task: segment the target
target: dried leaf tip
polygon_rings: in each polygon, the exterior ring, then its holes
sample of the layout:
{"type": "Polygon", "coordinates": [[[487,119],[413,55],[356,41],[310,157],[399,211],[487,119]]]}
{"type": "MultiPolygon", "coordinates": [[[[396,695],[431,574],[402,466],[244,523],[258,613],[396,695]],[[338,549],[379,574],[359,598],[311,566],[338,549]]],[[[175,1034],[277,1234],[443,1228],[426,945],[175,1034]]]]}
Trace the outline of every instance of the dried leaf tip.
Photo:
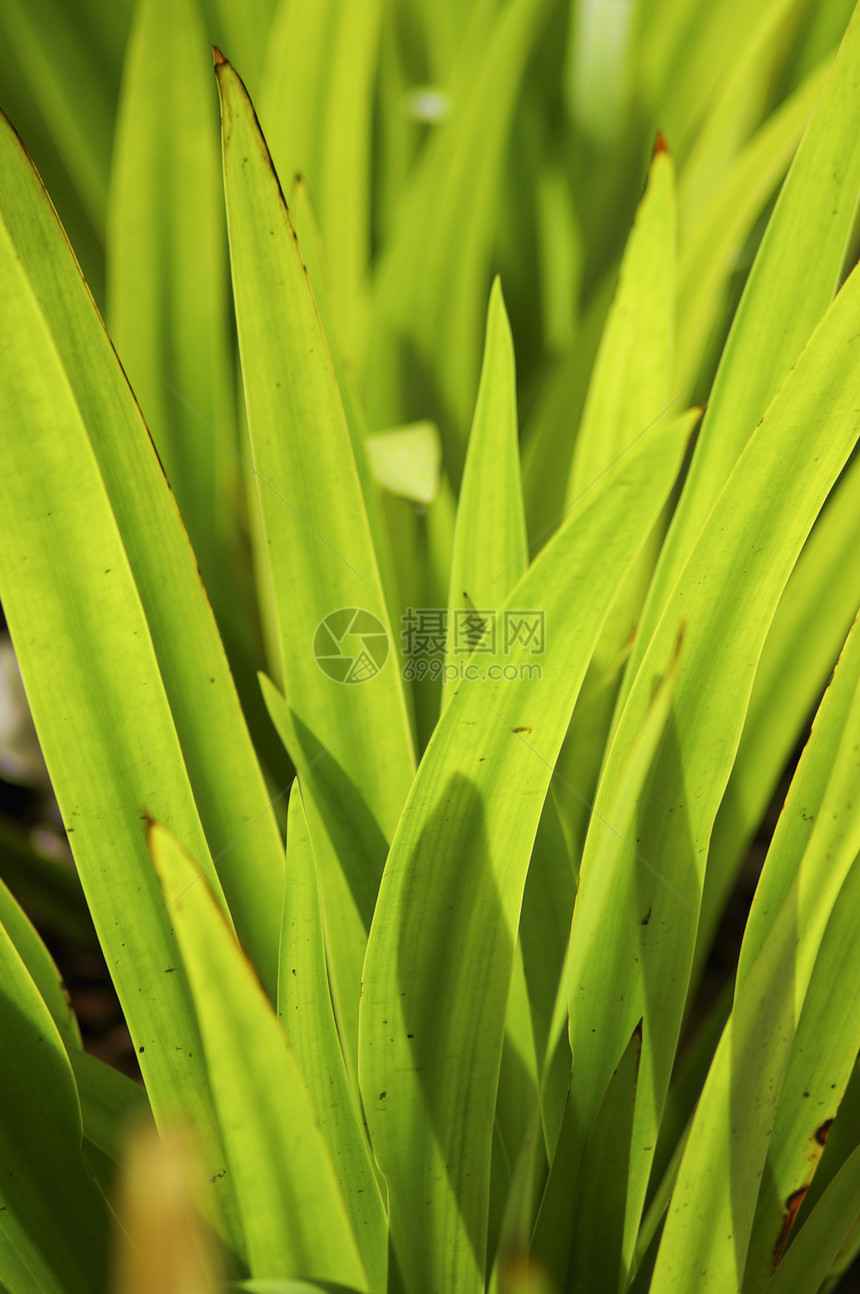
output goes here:
{"type": "Polygon", "coordinates": [[[215,68],[225,65],[228,61],[218,46],[214,45],[212,46],[213,60],[215,68]]]}
{"type": "Polygon", "coordinates": [[[659,154],[664,153],[668,154],[670,151],[665,137],[662,131],[658,131],[655,141],[653,153],[655,157],[659,154]]]}

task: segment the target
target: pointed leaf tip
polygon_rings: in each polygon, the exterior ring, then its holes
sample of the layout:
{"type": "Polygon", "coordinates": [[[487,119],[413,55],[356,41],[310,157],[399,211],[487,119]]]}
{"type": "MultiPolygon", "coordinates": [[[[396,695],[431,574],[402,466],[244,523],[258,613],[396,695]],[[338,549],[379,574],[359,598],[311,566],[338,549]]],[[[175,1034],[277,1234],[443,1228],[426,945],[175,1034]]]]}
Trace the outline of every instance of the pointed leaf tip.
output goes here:
{"type": "Polygon", "coordinates": [[[668,154],[670,151],[665,137],[662,131],[658,131],[655,140],[653,152],[655,157],[660,153],[664,153],[668,154]]]}
{"type": "Polygon", "coordinates": [[[217,45],[212,45],[213,58],[213,62],[216,69],[226,64],[228,61],[217,45]]]}

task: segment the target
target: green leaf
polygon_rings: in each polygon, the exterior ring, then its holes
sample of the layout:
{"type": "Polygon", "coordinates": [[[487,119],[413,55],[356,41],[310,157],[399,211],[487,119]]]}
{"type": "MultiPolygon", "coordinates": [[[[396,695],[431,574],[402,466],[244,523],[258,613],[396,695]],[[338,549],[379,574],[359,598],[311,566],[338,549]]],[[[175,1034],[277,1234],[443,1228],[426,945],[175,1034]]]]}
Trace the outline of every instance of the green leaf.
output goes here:
{"type": "MultiPolygon", "coordinates": [[[[637,861],[647,867],[651,865],[632,844],[635,832],[635,807],[642,794],[655,754],[671,714],[683,642],[680,634],[675,652],[643,718],[639,732],[629,750],[627,762],[614,802],[606,805],[589,832],[581,865],[600,875],[610,867],[619,842],[637,855],[637,861]]],[[[562,1283],[573,1259],[572,1237],[579,1227],[578,1213],[580,1194],[586,1173],[594,1174],[594,1164],[588,1166],[589,1151],[578,1107],[575,1077],[571,1079],[558,1142],[553,1151],[550,1179],[535,1235],[535,1247],[562,1283]]],[[[574,948],[571,940],[560,979],[543,1068],[545,1077],[553,1074],[552,1055],[558,1048],[566,1058],[571,1055],[564,1042],[558,1045],[568,1023],[569,1003],[574,994],[574,948]]],[[[616,1238],[616,1252],[606,1255],[617,1275],[626,1270],[623,1224],[616,1238]]],[[[638,1081],[638,1057],[642,1041],[642,1021],[636,1023],[631,1038],[637,1038],[636,1080],[628,1095],[633,1103],[638,1081]]],[[[608,993],[613,991],[612,966],[602,968],[608,993]]],[[[640,930],[651,922],[651,908],[640,917],[640,930]]],[[[616,1104],[618,1097],[609,1097],[614,1079],[610,1079],[604,1101],[616,1104]]],[[[629,1164],[624,1162],[625,1204],[629,1164]]],[[[595,1138],[600,1114],[588,1136],[595,1138]]],[[[618,1079],[623,1093],[627,1081],[618,1079]]],[[[628,1139],[626,1154],[629,1161],[630,1147],[628,1139]]],[[[582,1236],[577,1243],[586,1244],[582,1236]]]]}
{"type": "Polygon", "coordinates": [[[769,1294],[817,1294],[842,1246],[855,1227],[860,1209],[860,1146],[846,1160],[790,1246],[766,1288],[769,1294]]]}
{"type": "Polygon", "coordinates": [[[228,327],[228,286],[223,205],[219,172],[217,99],[212,85],[209,44],[197,0],[139,0],[128,46],[117,125],[108,226],[108,319],[112,336],[145,417],[184,520],[215,610],[229,634],[234,631],[233,594],[227,574],[232,542],[230,496],[236,473],[233,452],[236,440],[228,327]]]}
{"type": "Polygon", "coordinates": [[[860,66],[860,10],[851,21],[829,79],[784,184],[752,268],[722,356],[687,479],[656,572],[627,671],[625,689],[629,691],[664,608],[703,523],[741,453],[795,360],[829,305],[837,285],[860,191],[860,138],[855,128],[858,70],[860,66]]]}
{"type": "Polygon", "coordinates": [[[296,1057],[258,980],[206,886],[198,883],[199,869],[170,832],[154,823],[150,830],[149,844],[175,929],[202,1036],[209,1080],[224,1140],[226,1159],[218,1171],[232,1181],[247,1240],[247,1257],[252,1276],[266,1271],[340,1281],[367,1291],[362,1264],[329,1153],[322,1137],[296,1057]]]}
{"type": "Polygon", "coordinates": [[[860,546],[860,512],[857,507],[860,461],[850,464],[821,514],[792,573],[765,642],[751,697],[744,731],[711,839],[702,902],[693,979],[698,982],[730,889],[803,730],[820,697],[860,602],[860,570],[852,558],[860,546]]]}
{"type": "MultiPolygon", "coordinates": [[[[342,775],[358,789],[379,841],[373,855],[356,863],[372,895],[413,774],[414,755],[402,684],[390,651],[392,636],[350,435],[295,233],[251,105],[240,80],[228,63],[219,61],[216,69],[222,98],[224,170],[236,310],[249,427],[278,626],[287,701],[294,716],[287,746],[296,768],[307,769],[308,814],[327,823],[324,777],[342,775]],[[346,680],[352,661],[368,663],[367,678],[358,686],[346,680]],[[355,624],[359,631],[342,647],[344,634],[355,624]],[[369,658],[367,641],[381,656],[369,658]]],[[[325,922],[338,922],[338,936],[330,942],[334,988],[348,1038],[353,1037],[368,916],[357,907],[337,859],[317,845],[325,922]]]]}
{"type": "Polygon", "coordinates": [[[660,143],[652,161],[646,189],[622,261],[616,293],[602,335],[577,436],[566,501],[570,505],[610,464],[665,413],[668,401],[677,393],[668,391],[673,346],[676,237],[674,166],[664,144],[660,143]]]}
{"type": "Polygon", "coordinates": [[[492,633],[498,632],[496,620],[499,609],[528,566],[528,551],[520,478],[514,349],[499,279],[495,279],[489,303],[484,358],[457,513],[448,608],[448,626],[444,699],[449,702],[457,684],[457,666],[466,664],[485,623],[492,633]]]}
{"type": "Polygon", "coordinates": [[[317,0],[312,4],[280,4],[271,34],[260,95],[260,115],[275,167],[285,182],[298,172],[307,180],[317,209],[331,279],[332,301],[348,356],[354,352],[356,329],[363,326],[371,230],[371,150],[374,101],[374,86],[383,0],[364,0],[360,5],[344,4],[337,0],[317,0]]]}
{"type": "Polygon", "coordinates": [[[697,0],[656,0],[639,11],[641,29],[635,44],[640,93],[648,107],[650,119],[663,130],[679,155],[686,151],[710,102],[743,55],[745,45],[757,36],[757,26],[740,0],[722,0],[703,11],[697,0]]]}
{"type": "Polygon", "coordinates": [[[38,933],[5,885],[0,881],[0,922],[25,966],[50,1014],[67,1050],[78,1049],[82,1046],[79,1028],[66,987],[52,957],[38,933]]]}
{"type": "MultiPolygon", "coordinates": [[[[177,786],[188,778],[238,931],[270,993],[274,997],[283,875],[283,846],[214,621],[177,511],[133,396],[49,200],[18,139],[4,118],[0,120],[0,204],[35,298],[43,314],[84,425],[89,443],[62,442],[46,427],[58,467],[73,483],[80,474],[100,474],[108,497],[98,505],[105,525],[118,527],[149,630],[185,766],[177,786]]],[[[139,788],[130,807],[137,850],[143,843],[137,816],[149,803],[149,789],[139,788]]],[[[22,442],[8,445],[21,475],[27,463],[35,474],[41,472],[38,462],[21,450],[22,442]]],[[[115,674],[124,654],[107,652],[103,668],[115,674]]],[[[79,515],[84,545],[92,533],[84,506],[79,515]]],[[[140,730],[130,735],[130,751],[140,760],[140,730]]],[[[116,742],[109,719],[105,719],[101,739],[116,742]]],[[[89,631],[99,640],[105,629],[96,616],[89,631]]],[[[44,643],[42,659],[50,669],[56,662],[44,643]]],[[[121,684],[115,704],[127,709],[121,684]]],[[[87,711],[87,726],[78,735],[82,743],[92,721],[87,711]]],[[[63,585],[54,574],[57,596],[63,597],[63,585]]],[[[90,599],[85,583],[78,597],[90,599]]],[[[85,662],[89,648],[84,643],[80,659],[85,662]]],[[[104,811],[101,820],[109,825],[112,816],[104,811]]],[[[80,851],[70,837],[79,864],[80,851]]],[[[82,771],[72,759],[76,777],[82,771]]]]}
{"type": "Polygon", "coordinates": [[[744,1274],[744,1290],[765,1290],[773,1269],[775,1252],[781,1255],[788,1237],[786,1230],[787,1201],[808,1187],[853,1068],[860,1043],[860,1006],[857,995],[843,991],[860,980],[860,867],[855,862],[835,902],[816,958],[786,1069],[767,1156],[744,1274]]]}
{"type": "Polygon", "coordinates": [[[853,393],[860,370],[848,347],[860,321],[860,276],[854,275],[845,285],[761,423],[706,522],[667,605],[619,719],[605,763],[592,817],[593,833],[607,820],[617,829],[619,794],[630,750],[651,700],[654,679],[664,674],[682,631],[684,644],[674,707],[635,811],[635,856],[621,838],[597,868],[583,863],[571,932],[569,975],[570,1038],[577,1064],[572,1090],[583,1138],[588,1135],[617,1059],[637,1020],[644,1017],[643,1053],[632,1161],[628,1246],[633,1243],[683,1011],[708,841],[740,738],[757,662],[778,600],[809,531],[857,438],[853,393]]]}
{"type": "Polygon", "coordinates": [[[634,1031],[614,1073],[590,1137],[580,1169],[576,1153],[575,1109],[569,1101],[566,1107],[535,1231],[534,1248],[553,1276],[557,1288],[615,1290],[623,1289],[623,1243],[629,1160],[642,1037],[640,1024],[634,1031]]]}
{"type": "Polygon", "coordinates": [[[531,677],[536,659],[520,640],[506,657],[497,651],[486,663],[507,665],[501,677],[466,679],[454,695],[425,752],[386,865],[367,948],[361,1006],[359,1065],[362,1096],[374,1151],[389,1188],[391,1235],[404,1284],[412,1290],[456,1289],[463,1294],[483,1288],[493,1114],[515,937],[527,866],[552,771],[571,710],[609,603],[666,497],[683,452],[683,433],[674,427],[651,434],[572,509],[567,523],[513,590],[504,609],[544,612],[547,635],[539,680],[531,677]]]}
{"type": "MultiPolygon", "coordinates": [[[[147,854],[143,818],[149,809],[161,815],[208,866],[210,859],[144,612],[86,428],[39,307],[16,256],[5,223],[0,220],[0,331],[14,342],[13,360],[0,388],[0,422],[9,430],[0,440],[0,522],[4,559],[0,567],[0,592],[37,731],[99,938],[135,1045],[154,1111],[163,1119],[177,1110],[179,1092],[194,1118],[205,1157],[218,1158],[217,1138],[189,995],[172,973],[177,951],[147,854]]],[[[222,1203],[227,1215],[212,1220],[234,1247],[228,1187],[222,1203]]],[[[209,866],[207,881],[221,897],[217,877],[209,866]]]]}
{"type": "Polygon", "coordinates": [[[524,429],[522,452],[522,472],[531,557],[557,528],[563,518],[576,432],[586,397],[591,375],[616,284],[616,274],[612,272],[604,275],[581,320],[571,352],[553,366],[538,391],[524,429]]]}
{"type": "Polygon", "coordinates": [[[287,828],[287,875],[279,968],[278,1013],[300,1068],[330,1153],[372,1290],[382,1290],[386,1288],[388,1253],[387,1219],[360,1112],[350,1086],[330,996],[325,948],[313,850],[297,780],[290,794],[287,828]]]}
{"type": "Polygon", "coordinates": [[[677,1060],[662,1117],[649,1188],[649,1199],[637,1238],[632,1270],[637,1279],[651,1273],[656,1255],[656,1243],[659,1239],[665,1215],[674,1187],[693,1116],[708,1071],[731,1009],[733,985],[726,983],[692,1038],[677,1060]]]}
{"type": "Polygon", "coordinates": [[[574,1288],[591,1288],[609,1291],[622,1288],[625,1274],[622,1260],[628,1174],[642,1038],[641,1023],[634,1032],[609,1085],[586,1149],[578,1189],[578,1201],[570,1247],[569,1284],[574,1288]]]}
{"type": "Polygon", "coordinates": [[[4,1168],[0,1180],[0,1203],[4,1240],[0,1253],[0,1279],[11,1294],[31,1294],[35,1288],[47,1294],[88,1294],[103,1289],[108,1237],[108,1210],[87,1170],[81,1154],[82,1126],[74,1079],[65,1047],[44,1002],[5,930],[0,927],[0,1033],[3,1039],[3,1061],[0,1067],[0,1103],[4,1112],[0,1127],[0,1157],[4,1168]]]}
{"type": "Polygon", "coordinates": [[[780,1243],[781,1212],[791,1194],[808,1186],[810,1152],[813,1164],[821,1152],[814,1135],[822,1122],[835,1113],[835,1104],[850,1075],[860,1036],[856,1005],[846,1012],[837,988],[855,958],[860,876],[855,861],[860,845],[860,813],[851,807],[856,783],[856,733],[860,710],[860,634],[853,632],[801,762],[768,855],[747,927],[739,965],[734,1007],[699,1101],[667,1218],[651,1289],[658,1294],[705,1275],[716,1289],[741,1284],[769,1144],[773,1146],[772,1186],[766,1186],[751,1287],[758,1290],[780,1243]],[[825,1101],[817,1110],[801,1095],[805,1089],[825,1101]],[[782,1121],[777,1112],[785,1081],[789,1083],[782,1121]],[[792,1170],[803,1178],[785,1186],[792,1170]],[[776,1118],[780,1140],[772,1142],[776,1118]]]}
{"type": "Polygon", "coordinates": [[[76,1049],[69,1054],[81,1107],[84,1136],[87,1142],[117,1165],[125,1161],[125,1138],[130,1129],[151,1120],[151,1111],[145,1089],[122,1073],[82,1049],[76,1049]]]}
{"type": "Polygon", "coordinates": [[[678,385],[695,381],[708,344],[719,323],[732,272],[736,272],[739,255],[756,221],[789,164],[826,83],[832,60],[828,59],[809,74],[802,84],[765,122],[737,156],[716,193],[695,222],[686,228],[679,262],[678,283],[679,344],[675,370],[678,385]]]}
{"type": "MultiPolygon", "coordinates": [[[[364,411],[355,393],[353,370],[343,352],[340,340],[342,329],[337,325],[331,301],[331,280],[318,222],[307,183],[297,175],[291,188],[291,215],[329,352],[336,385],[343,405],[370,530],[390,618],[394,619],[399,605],[395,591],[392,538],[383,523],[378,489],[374,481],[370,456],[372,452],[364,411]]],[[[426,455],[434,464],[434,495],[438,485],[438,474],[441,451],[438,445],[438,432],[433,424],[426,424],[432,431],[435,448],[426,455]]]]}
{"type": "MultiPolygon", "coordinates": [[[[625,453],[650,427],[664,419],[683,394],[669,390],[675,326],[676,211],[674,166],[661,139],[651,161],[647,186],[626,245],[615,291],[592,372],[567,484],[566,507],[592,485],[616,458],[625,453]]],[[[620,679],[618,662],[625,657],[636,629],[655,562],[663,526],[661,520],[615,600],[599,642],[559,763],[561,775],[577,794],[566,796],[561,809],[578,857],[581,852],[620,679]]]]}
{"type": "Polygon", "coordinates": [[[721,82],[703,118],[683,164],[679,185],[679,212],[682,229],[689,229],[714,200],[741,150],[760,124],[770,90],[768,78],[781,54],[781,44],[785,38],[784,25],[788,11],[797,8],[796,0],[770,0],[758,8],[753,22],[745,32],[729,74],[721,82]]]}
{"type": "Polygon", "coordinates": [[[393,831],[411,775],[412,756],[401,685],[395,671],[384,669],[359,690],[331,681],[314,660],[313,636],[323,616],[342,607],[363,606],[388,628],[378,575],[343,412],[292,226],[249,102],[240,81],[228,63],[217,65],[224,110],[224,163],[237,316],[250,429],[275,588],[288,701],[324,744],[340,737],[338,755],[349,773],[359,770],[369,806],[386,834],[393,831]],[[374,719],[345,734],[343,729],[372,703],[374,719]],[[308,577],[299,588],[297,572],[308,577]]]}

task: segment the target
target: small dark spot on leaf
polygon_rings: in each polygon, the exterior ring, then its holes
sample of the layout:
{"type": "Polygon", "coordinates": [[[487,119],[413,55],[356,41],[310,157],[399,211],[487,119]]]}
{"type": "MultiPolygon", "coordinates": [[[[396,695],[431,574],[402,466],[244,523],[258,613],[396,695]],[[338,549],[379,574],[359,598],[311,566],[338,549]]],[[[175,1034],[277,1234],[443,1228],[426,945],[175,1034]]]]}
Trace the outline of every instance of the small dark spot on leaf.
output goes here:
{"type": "Polygon", "coordinates": [[[532,728],[529,726],[517,726],[512,729],[513,733],[531,732],[532,728]]]}
{"type": "Polygon", "coordinates": [[[385,1098],[388,1092],[384,1091],[380,1093],[379,1098],[381,1100],[385,1098]]]}
{"type": "Polygon", "coordinates": [[[165,969],[164,973],[174,973],[175,969],[174,967],[170,967],[165,969]]]}
{"type": "Polygon", "coordinates": [[[830,1129],[833,1123],[833,1118],[829,1118],[822,1123],[816,1130],[814,1135],[817,1143],[823,1146],[825,1143],[830,1129]]]}
{"type": "Polygon", "coordinates": [[[647,926],[650,922],[652,910],[652,905],[650,905],[645,915],[642,919],[640,923],[643,926],[647,926]]]}
{"type": "Polygon", "coordinates": [[[139,1053],[141,1053],[141,1055],[144,1051],[144,1047],[142,1044],[139,1048],[139,1053]]]}

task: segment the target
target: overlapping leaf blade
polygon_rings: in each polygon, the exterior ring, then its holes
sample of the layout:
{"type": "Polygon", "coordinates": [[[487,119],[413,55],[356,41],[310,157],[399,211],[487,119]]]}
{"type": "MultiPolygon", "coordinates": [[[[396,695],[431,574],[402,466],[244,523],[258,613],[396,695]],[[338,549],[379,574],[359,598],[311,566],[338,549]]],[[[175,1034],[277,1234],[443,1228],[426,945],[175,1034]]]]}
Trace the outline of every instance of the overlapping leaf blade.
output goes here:
{"type": "MultiPolygon", "coordinates": [[[[372,894],[411,779],[414,759],[402,684],[393,660],[369,656],[363,627],[373,626],[373,648],[392,636],[348,427],[297,239],[249,99],[236,72],[219,54],[215,60],[222,99],[224,172],[233,279],[247,413],[276,613],[286,694],[292,714],[289,748],[295,766],[308,770],[308,813],[318,824],[341,813],[339,802],[327,794],[323,773],[340,771],[359,791],[383,848],[355,862],[372,894]],[[359,687],[347,675],[353,663],[368,676],[359,687]],[[316,661],[314,645],[327,662],[316,661]],[[344,641],[353,624],[360,628],[344,641]]],[[[357,906],[338,859],[319,841],[318,851],[325,922],[338,932],[331,942],[334,987],[347,1036],[354,1039],[360,973],[368,916],[357,906]]]]}
{"type": "Polygon", "coordinates": [[[860,359],[850,349],[860,315],[860,276],[855,274],[845,285],[751,441],[707,521],[661,619],[615,731],[601,779],[589,839],[618,815],[617,796],[628,750],[650,701],[654,678],[663,674],[683,629],[684,643],[675,705],[637,808],[636,844],[651,868],[640,867],[628,848],[619,841],[612,866],[589,867],[587,842],[572,928],[568,986],[571,1046],[579,1062],[572,1089],[584,1137],[593,1121],[612,1071],[637,1019],[644,1016],[643,1057],[631,1171],[630,1213],[627,1240],[631,1250],[684,1005],[708,840],[740,738],[755,670],[775,607],[807,535],[858,436],[853,397],[860,359]],[[639,926],[648,911],[649,926],[639,926]]]}
{"type": "MultiPolygon", "coordinates": [[[[623,255],[617,285],[595,360],[575,445],[565,502],[567,508],[597,481],[610,464],[660,420],[677,416],[673,408],[685,393],[669,389],[675,338],[676,207],[674,165],[661,137],[651,162],[647,184],[623,255]]],[[[579,858],[619,682],[619,658],[623,659],[637,624],[657,554],[661,527],[657,527],[615,600],[600,641],[559,763],[563,778],[574,790],[559,805],[579,858]]]]}
{"type": "Polygon", "coordinates": [[[856,1225],[860,1200],[860,1146],[845,1162],[791,1245],[767,1287],[768,1294],[817,1294],[837,1257],[840,1249],[856,1225]]]}
{"type": "Polygon", "coordinates": [[[307,180],[316,206],[327,253],[334,305],[347,354],[353,353],[355,331],[364,324],[371,231],[371,154],[373,115],[373,86],[383,5],[380,0],[365,0],[361,5],[345,4],[337,0],[318,0],[312,5],[280,4],[268,49],[260,100],[261,119],[276,168],[286,183],[297,171],[307,180]]]}
{"type": "Polygon", "coordinates": [[[367,1291],[364,1271],[330,1156],[318,1126],[297,1060],[254,973],[207,888],[198,881],[198,865],[184,852],[170,831],[153,824],[148,841],[181,949],[183,966],[198,1018],[209,1077],[227,1156],[216,1172],[232,1180],[247,1240],[247,1259],[252,1273],[330,1279],[367,1291]]]}
{"type": "MultiPolygon", "coordinates": [[[[220,1157],[191,999],[170,971],[176,960],[175,945],[147,854],[143,818],[149,809],[159,814],[207,861],[209,856],[143,610],[94,453],[48,329],[15,253],[5,223],[0,222],[0,329],[15,342],[15,361],[0,389],[0,421],[10,432],[0,439],[0,506],[4,559],[0,567],[0,590],[37,730],[93,917],[135,1045],[157,1118],[182,1110],[196,1122],[205,1157],[220,1157]]],[[[231,1220],[229,1188],[224,1195],[220,1229],[235,1247],[241,1242],[231,1220]]],[[[214,871],[207,882],[221,892],[214,871]]]]}
{"type": "Polygon", "coordinates": [[[524,667],[535,659],[521,643],[506,658],[497,652],[487,661],[515,666],[499,681],[465,680],[455,692],[424,756],[389,856],[368,943],[361,1008],[359,1068],[362,1095],[375,1153],[389,1186],[392,1238],[402,1277],[410,1289],[480,1290],[484,1279],[487,1207],[494,1103],[514,942],[527,866],[551,774],[572,707],[609,603],[662,505],[680,461],[685,437],[676,427],[646,437],[572,512],[566,525],[512,592],[505,607],[545,612],[548,642],[538,681],[524,667]]]}
{"type": "Polygon", "coordinates": [[[228,635],[235,632],[230,575],[233,513],[228,505],[236,469],[233,391],[228,328],[228,287],[223,202],[219,172],[217,98],[212,82],[209,48],[198,0],[139,0],[126,56],[112,173],[108,233],[108,320],[112,337],[136,393],[184,519],[212,601],[228,635]]]}
{"type": "Polygon", "coordinates": [[[351,1088],[331,1002],[314,853],[297,780],[290,794],[287,830],[287,873],[279,966],[278,1013],[294,1051],[330,1153],[358,1243],[372,1291],[386,1289],[388,1254],[387,1219],[359,1108],[351,1088]]]}
{"type": "Polygon", "coordinates": [[[0,1281],[10,1294],[28,1294],[36,1288],[48,1294],[89,1294],[102,1288],[108,1237],[108,1209],[86,1169],[81,1153],[82,1130],[81,1117],[73,1075],[63,1042],[36,986],[5,930],[0,926],[0,1026],[5,1054],[0,1072],[0,1097],[3,1109],[0,1143],[3,1164],[0,1205],[3,1221],[3,1244],[0,1248],[0,1281]]]}
{"type": "Polygon", "coordinates": [[[0,881],[0,923],[25,966],[37,989],[67,1050],[81,1048],[80,1029],[61,976],[53,959],[38,933],[6,886],[0,881]]]}
{"type": "Polygon", "coordinates": [[[824,1140],[816,1142],[816,1130],[831,1117],[854,1066],[860,1030],[856,1003],[846,1010],[837,991],[844,971],[856,970],[860,825],[852,788],[856,786],[856,729],[860,698],[860,634],[850,637],[772,843],[741,953],[734,1007],[705,1084],[683,1158],[651,1287],[656,1294],[703,1275],[716,1289],[742,1280],[769,1144],[773,1160],[764,1187],[749,1288],[761,1289],[780,1254],[788,1233],[780,1234],[787,1199],[807,1186],[824,1140]],[[817,1056],[809,1052],[817,1030],[827,1031],[817,1056]],[[778,1111],[785,1082],[788,1086],[781,1120],[778,1111]]]}
{"type": "Polygon", "coordinates": [[[674,334],[676,211],[674,167],[665,143],[661,138],[650,167],[648,182],[621,264],[615,297],[601,338],[577,438],[566,500],[568,504],[589,488],[610,463],[661,417],[678,393],[669,391],[674,334]]]}
{"type": "MultiPolygon", "coordinates": [[[[274,997],[283,868],[282,843],[211,611],[200,582],[195,559],[138,408],[46,193],[8,122],[0,118],[0,205],[34,294],[48,324],[107,491],[145,614],[196,802],[238,930],[270,992],[274,997]]],[[[79,470],[70,447],[67,470],[73,479],[79,470]]]]}
{"type": "Polygon", "coordinates": [[[666,602],[703,523],[744,446],[830,302],[838,280],[860,190],[860,139],[855,128],[857,70],[860,65],[860,10],[855,10],[824,92],[784,184],[751,271],[720,361],[693,461],[661,555],[626,676],[626,691],[630,688],[666,602]]]}
{"type": "Polygon", "coordinates": [[[856,504],[860,475],[860,462],[853,462],[830,497],[794,569],[769,631],[751,696],[747,720],[730,779],[715,824],[709,852],[697,941],[697,962],[693,978],[697,982],[730,888],[809,714],[814,710],[860,602],[860,571],[852,558],[860,545],[860,514],[856,504]]]}

